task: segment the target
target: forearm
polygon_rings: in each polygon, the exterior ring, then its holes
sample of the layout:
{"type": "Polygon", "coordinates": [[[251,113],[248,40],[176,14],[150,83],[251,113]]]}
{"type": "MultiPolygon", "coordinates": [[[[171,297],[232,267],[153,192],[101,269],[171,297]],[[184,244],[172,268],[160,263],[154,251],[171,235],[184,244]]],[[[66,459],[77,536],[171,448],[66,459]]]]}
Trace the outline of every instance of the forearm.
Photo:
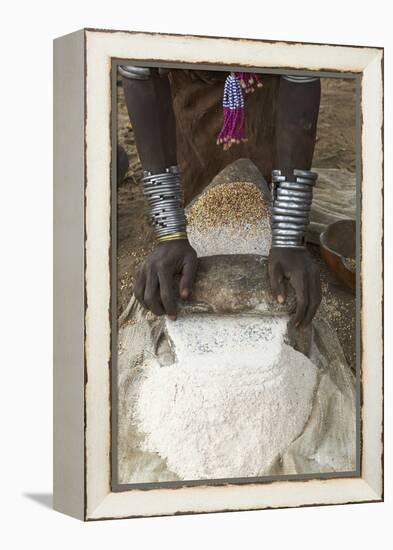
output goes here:
{"type": "Polygon", "coordinates": [[[126,104],[128,113],[132,126],[141,163],[144,171],[156,173],[164,172],[167,167],[177,164],[176,135],[176,126],[172,103],[170,85],[167,71],[144,67],[136,67],[128,65],[119,67],[122,78],[126,104]]]}
{"type": "Polygon", "coordinates": [[[140,303],[157,315],[167,314],[171,319],[176,319],[176,300],[173,287],[174,275],[180,274],[179,292],[182,298],[187,299],[191,290],[197,267],[197,256],[187,240],[181,177],[177,164],[176,135],[176,127],[169,81],[166,70],[124,66],[119,69],[123,77],[123,85],[129,117],[132,125],[139,155],[143,170],[143,185],[149,208],[151,220],[158,244],[139,269],[135,277],[134,293],[140,303]]]}
{"type": "Polygon", "coordinates": [[[311,77],[281,76],[277,106],[274,167],[281,170],[282,174],[291,177],[294,169],[307,170],[311,169],[316,139],[317,125],[319,111],[321,87],[319,78],[311,77]]]}
{"type": "Polygon", "coordinates": [[[277,109],[275,158],[274,163],[275,168],[272,174],[272,196],[273,200],[272,211],[273,233],[272,247],[280,247],[303,248],[311,208],[313,187],[318,174],[310,172],[315,144],[320,98],[320,82],[318,78],[311,77],[281,76],[277,109]]]}
{"type": "Polygon", "coordinates": [[[121,66],[120,71],[123,78],[123,85],[128,113],[133,129],[139,155],[143,169],[143,178],[144,192],[148,202],[153,228],[157,238],[161,240],[186,238],[186,222],[183,206],[183,197],[180,172],[177,166],[176,133],[176,125],[167,70],[129,66],[121,66]]]}
{"type": "Polygon", "coordinates": [[[312,78],[287,77],[281,77],[277,109],[274,169],[272,175],[272,245],[269,257],[269,272],[272,289],[280,303],[285,302],[285,289],[284,280],[288,279],[296,293],[297,305],[292,321],[296,327],[308,325],[314,316],[321,300],[321,287],[319,271],[305,247],[305,238],[310,217],[313,189],[318,175],[310,171],[314,151],[320,99],[320,80],[312,78]]]}

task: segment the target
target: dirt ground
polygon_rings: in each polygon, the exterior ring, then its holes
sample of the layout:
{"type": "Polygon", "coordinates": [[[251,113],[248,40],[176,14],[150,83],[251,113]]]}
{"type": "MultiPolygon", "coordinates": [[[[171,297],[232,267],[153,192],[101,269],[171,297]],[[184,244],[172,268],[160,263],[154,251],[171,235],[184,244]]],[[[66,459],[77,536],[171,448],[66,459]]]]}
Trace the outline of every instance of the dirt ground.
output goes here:
{"type": "MultiPolygon", "coordinates": [[[[132,294],[133,280],[136,268],[147,254],[153,249],[154,243],[152,232],[149,226],[141,184],[142,173],[134,138],[127,114],[122,86],[118,83],[117,93],[118,101],[118,141],[125,149],[129,157],[130,165],[126,179],[118,188],[118,224],[117,228],[118,246],[118,315],[124,310],[132,294]]],[[[318,126],[318,133],[313,165],[317,167],[332,168],[344,168],[355,172],[355,81],[348,79],[322,79],[322,95],[318,126]]],[[[354,367],[355,355],[354,335],[355,331],[355,313],[354,298],[334,278],[328,271],[320,257],[318,247],[312,247],[311,251],[320,265],[325,302],[328,307],[329,318],[339,334],[348,362],[354,367]]]]}
{"type": "Polygon", "coordinates": [[[321,80],[322,88],[321,104],[318,121],[318,132],[313,164],[315,167],[326,168],[346,168],[354,173],[356,169],[356,143],[355,104],[356,98],[355,81],[351,79],[340,79],[326,78],[321,80]]]}

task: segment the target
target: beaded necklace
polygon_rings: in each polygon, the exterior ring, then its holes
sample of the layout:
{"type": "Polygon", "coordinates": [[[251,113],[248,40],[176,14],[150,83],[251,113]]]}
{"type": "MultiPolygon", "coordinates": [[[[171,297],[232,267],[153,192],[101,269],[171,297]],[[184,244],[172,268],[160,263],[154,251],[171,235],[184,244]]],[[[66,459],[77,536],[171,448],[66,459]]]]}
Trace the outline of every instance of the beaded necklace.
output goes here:
{"type": "Polygon", "coordinates": [[[234,144],[247,141],[246,131],[243,89],[245,93],[251,93],[255,91],[255,87],[262,87],[262,83],[256,73],[238,72],[231,72],[226,79],[224,87],[223,102],[224,120],[222,128],[217,138],[216,144],[223,144],[223,149],[227,150],[234,144]]]}

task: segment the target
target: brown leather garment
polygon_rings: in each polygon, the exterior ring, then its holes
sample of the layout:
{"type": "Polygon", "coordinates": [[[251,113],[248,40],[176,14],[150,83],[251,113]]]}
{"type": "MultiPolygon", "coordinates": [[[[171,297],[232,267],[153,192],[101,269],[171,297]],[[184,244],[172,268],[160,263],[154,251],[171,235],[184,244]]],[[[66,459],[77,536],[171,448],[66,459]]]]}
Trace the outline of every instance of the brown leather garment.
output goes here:
{"type": "Polygon", "coordinates": [[[254,93],[245,94],[245,105],[248,142],[234,145],[227,151],[215,143],[223,122],[223,112],[222,103],[224,84],[227,72],[180,70],[171,70],[170,78],[176,122],[178,159],[182,172],[185,198],[185,205],[193,198],[227,165],[240,158],[249,158],[257,166],[264,176],[269,181],[273,163],[275,138],[274,134],[279,77],[274,75],[260,75],[263,84],[263,88],[257,88],[254,93]]]}

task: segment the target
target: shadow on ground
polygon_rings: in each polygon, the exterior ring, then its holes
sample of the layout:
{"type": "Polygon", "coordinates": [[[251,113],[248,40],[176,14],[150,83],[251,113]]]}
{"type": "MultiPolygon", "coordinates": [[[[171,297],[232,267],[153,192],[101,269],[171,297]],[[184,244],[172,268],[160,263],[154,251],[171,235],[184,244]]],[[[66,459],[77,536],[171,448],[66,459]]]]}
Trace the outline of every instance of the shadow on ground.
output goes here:
{"type": "Polygon", "coordinates": [[[53,494],[51,493],[24,493],[23,496],[34,501],[47,508],[52,508],[53,506],[53,494]]]}

